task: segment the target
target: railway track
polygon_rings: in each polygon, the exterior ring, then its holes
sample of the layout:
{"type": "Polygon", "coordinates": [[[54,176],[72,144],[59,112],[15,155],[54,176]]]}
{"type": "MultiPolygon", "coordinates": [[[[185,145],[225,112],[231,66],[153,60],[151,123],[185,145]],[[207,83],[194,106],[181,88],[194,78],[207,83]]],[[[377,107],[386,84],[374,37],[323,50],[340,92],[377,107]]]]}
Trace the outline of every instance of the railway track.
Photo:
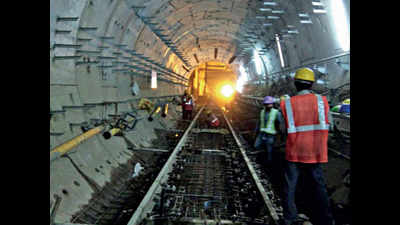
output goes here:
{"type": "Polygon", "coordinates": [[[260,168],[246,154],[246,146],[239,135],[234,130],[230,122],[220,109],[215,108],[214,111],[221,121],[221,127],[217,129],[203,129],[205,115],[203,106],[197,113],[193,120],[184,132],[175,148],[171,152],[166,162],[129,220],[128,225],[173,224],[260,224],[271,224],[278,225],[282,215],[282,209],[278,196],[274,194],[271,183],[260,168]]]}

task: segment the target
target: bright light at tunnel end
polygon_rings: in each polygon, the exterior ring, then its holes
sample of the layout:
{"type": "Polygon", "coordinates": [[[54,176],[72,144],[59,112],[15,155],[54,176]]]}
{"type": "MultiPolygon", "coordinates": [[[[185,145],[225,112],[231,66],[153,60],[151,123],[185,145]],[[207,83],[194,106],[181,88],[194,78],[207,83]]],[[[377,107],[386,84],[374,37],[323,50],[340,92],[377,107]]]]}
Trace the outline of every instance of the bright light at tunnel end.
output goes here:
{"type": "Polygon", "coordinates": [[[227,84],[228,85],[224,85],[221,89],[221,93],[224,97],[228,98],[232,96],[235,91],[231,85],[227,84]]]}

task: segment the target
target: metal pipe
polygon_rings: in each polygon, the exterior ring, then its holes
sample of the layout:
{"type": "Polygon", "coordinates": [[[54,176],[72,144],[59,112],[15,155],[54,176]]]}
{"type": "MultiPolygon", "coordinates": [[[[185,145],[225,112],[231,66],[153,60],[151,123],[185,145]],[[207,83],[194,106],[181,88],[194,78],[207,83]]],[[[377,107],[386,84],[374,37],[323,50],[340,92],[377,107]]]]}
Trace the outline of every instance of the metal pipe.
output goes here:
{"type": "Polygon", "coordinates": [[[161,117],[162,116],[164,118],[167,116],[168,112],[168,103],[167,103],[165,104],[164,105],[162,111],[161,117]]]}
{"type": "Polygon", "coordinates": [[[298,66],[284,70],[277,72],[269,74],[267,75],[269,76],[273,76],[278,74],[290,72],[300,68],[309,66],[314,65],[320,63],[326,62],[331,60],[334,59],[346,56],[351,54],[348,52],[337,55],[320,59],[309,63],[298,66]]]}
{"type": "Polygon", "coordinates": [[[103,137],[106,139],[108,139],[117,134],[121,132],[121,129],[119,128],[112,128],[114,129],[110,129],[110,130],[103,133],[103,137]]]}
{"type": "Polygon", "coordinates": [[[62,199],[59,195],[55,194],[55,201],[54,206],[51,212],[50,213],[50,225],[56,224],[55,223],[55,216],[58,209],[60,205],[62,199]]]}
{"type": "Polygon", "coordinates": [[[157,114],[159,114],[157,113],[161,110],[161,106],[157,106],[159,107],[156,107],[150,115],[149,114],[148,121],[153,121],[153,116],[157,114]]]}
{"type": "Polygon", "coordinates": [[[76,137],[75,137],[68,141],[56,147],[50,151],[50,161],[52,161],[60,157],[65,154],[72,149],[88,139],[99,133],[104,129],[103,125],[96,127],[76,137]]]}

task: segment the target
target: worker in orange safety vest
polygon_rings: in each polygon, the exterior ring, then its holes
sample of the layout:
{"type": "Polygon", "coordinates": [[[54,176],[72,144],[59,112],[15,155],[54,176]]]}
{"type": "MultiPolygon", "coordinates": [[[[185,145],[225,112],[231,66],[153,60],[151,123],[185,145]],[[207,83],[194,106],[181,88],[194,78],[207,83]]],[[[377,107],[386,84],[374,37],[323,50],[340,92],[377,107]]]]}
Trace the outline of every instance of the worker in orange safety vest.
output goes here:
{"type": "Polygon", "coordinates": [[[189,93],[187,89],[184,91],[184,95],[181,98],[182,110],[183,116],[182,114],[182,119],[185,120],[191,120],[192,118],[192,112],[194,109],[194,102],[193,98],[189,93]]]}
{"type": "Polygon", "coordinates": [[[283,193],[283,207],[284,225],[290,225],[295,224],[298,219],[297,211],[295,203],[295,196],[296,186],[300,172],[309,173],[313,179],[314,193],[316,194],[317,204],[316,210],[320,210],[317,214],[319,218],[315,218],[315,224],[319,224],[330,225],[334,224],[325,183],[321,166],[321,163],[328,163],[327,151],[328,131],[333,128],[327,100],[325,96],[318,95],[311,92],[311,88],[315,80],[314,72],[308,68],[302,68],[297,70],[294,79],[294,83],[297,90],[297,95],[283,99],[280,104],[285,122],[287,132],[287,136],[285,154],[285,161],[283,193]]]}

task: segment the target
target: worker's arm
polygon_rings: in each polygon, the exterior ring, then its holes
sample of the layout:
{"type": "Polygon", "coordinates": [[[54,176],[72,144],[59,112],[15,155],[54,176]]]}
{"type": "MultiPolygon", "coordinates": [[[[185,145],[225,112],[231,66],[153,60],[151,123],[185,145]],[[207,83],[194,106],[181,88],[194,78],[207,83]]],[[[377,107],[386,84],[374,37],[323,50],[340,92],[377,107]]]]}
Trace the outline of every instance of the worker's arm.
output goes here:
{"type": "Polygon", "coordinates": [[[286,140],[287,134],[287,132],[285,122],[281,111],[280,109],[277,116],[277,121],[278,119],[279,123],[277,127],[279,129],[276,129],[280,132],[281,140],[282,142],[286,140]]]}
{"type": "Polygon", "coordinates": [[[286,128],[284,119],[282,114],[281,111],[279,111],[277,116],[278,126],[277,126],[280,133],[284,134],[286,132],[286,128]]]}

